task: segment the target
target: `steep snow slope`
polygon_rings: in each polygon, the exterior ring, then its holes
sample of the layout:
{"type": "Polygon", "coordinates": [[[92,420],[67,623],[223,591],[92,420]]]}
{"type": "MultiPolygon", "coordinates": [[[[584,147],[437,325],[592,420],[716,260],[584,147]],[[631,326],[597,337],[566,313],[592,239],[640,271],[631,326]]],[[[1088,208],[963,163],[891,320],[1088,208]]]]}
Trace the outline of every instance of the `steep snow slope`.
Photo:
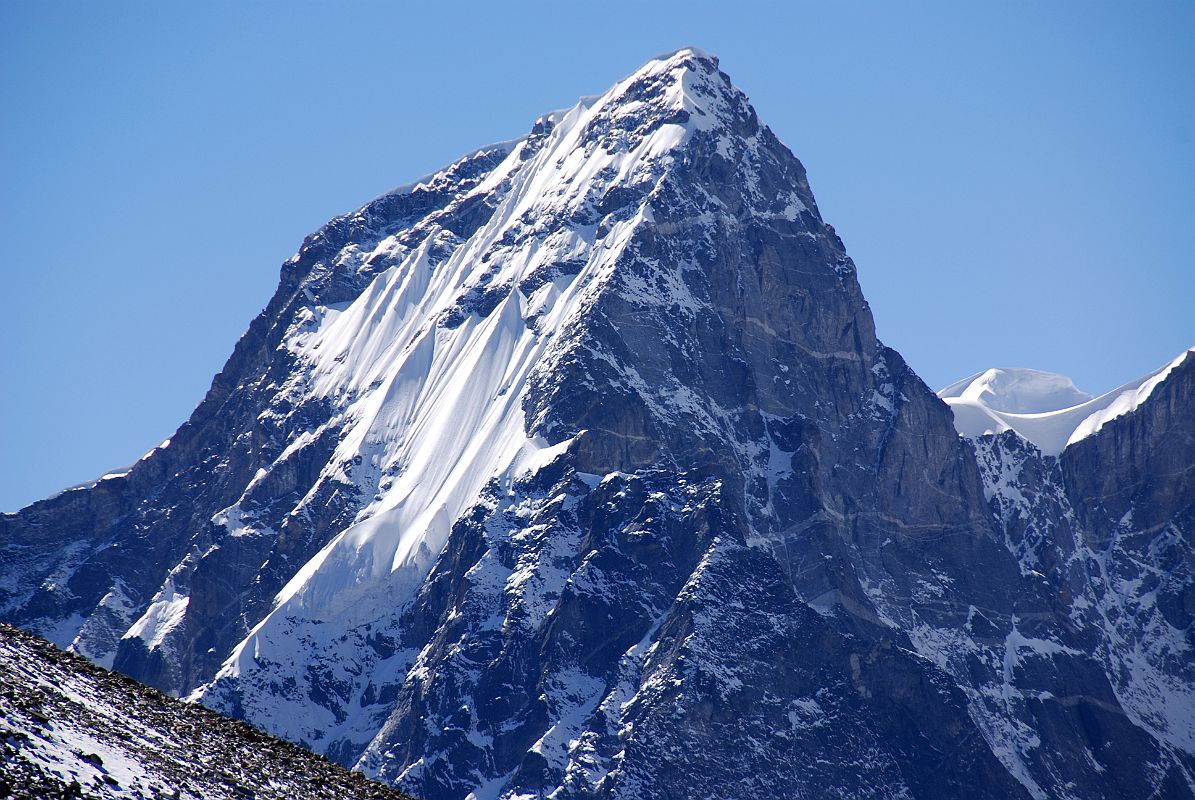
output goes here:
{"type": "Polygon", "coordinates": [[[1027,369],[991,369],[954,383],[937,393],[951,407],[959,434],[972,438],[1012,430],[1034,444],[1046,455],[1058,455],[1065,447],[1098,431],[1111,420],[1135,410],[1171,372],[1189,356],[1194,348],[1181,354],[1167,365],[1098,397],[1093,397],[1078,390],[1070,379],[1059,374],[1027,369]]]}
{"type": "Polygon", "coordinates": [[[53,797],[108,798],[250,798],[300,800],[307,798],[359,798],[409,800],[404,794],[368,781],[298,747],[272,738],[242,723],[223,718],[203,708],[181,703],[114,673],[110,673],[10,626],[0,624],[0,797],[36,800],[53,797]]]}

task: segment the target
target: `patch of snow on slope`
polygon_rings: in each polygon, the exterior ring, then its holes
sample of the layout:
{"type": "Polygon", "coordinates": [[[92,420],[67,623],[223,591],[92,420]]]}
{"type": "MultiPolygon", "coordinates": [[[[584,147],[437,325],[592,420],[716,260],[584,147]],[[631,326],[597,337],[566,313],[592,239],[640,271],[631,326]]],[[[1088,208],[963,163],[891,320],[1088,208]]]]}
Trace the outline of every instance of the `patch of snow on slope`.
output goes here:
{"type": "Polygon", "coordinates": [[[122,638],[128,639],[139,638],[143,640],[147,651],[151,651],[161,645],[168,633],[183,620],[190,597],[177,593],[172,580],[168,580],[142,616],[128,630],[122,638]]]}

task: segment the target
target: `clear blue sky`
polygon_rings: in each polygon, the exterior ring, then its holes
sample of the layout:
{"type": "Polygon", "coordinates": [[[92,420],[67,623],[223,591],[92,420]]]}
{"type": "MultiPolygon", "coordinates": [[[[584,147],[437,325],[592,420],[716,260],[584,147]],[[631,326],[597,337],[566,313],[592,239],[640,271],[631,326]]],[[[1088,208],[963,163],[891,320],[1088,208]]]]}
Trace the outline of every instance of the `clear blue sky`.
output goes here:
{"type": "Polygon", "coordinates": [[[33,3],[0,3],[0,298],[0,509],[10,510],[134,460],[183,422],[276,284],[278,265],[322,222],[489,141],[520,136],[538,115],[604,89],[654,54],[691,43],[714,52],[763,117],[804,162],[822,210],[847,242],[881,332],[934,388],[988,366],[1027,366],[1065,372],[1087,391],[1100,392],[1160,365],[1195,341],[1195,3],[802,4],[682,3],[33,3]]]}

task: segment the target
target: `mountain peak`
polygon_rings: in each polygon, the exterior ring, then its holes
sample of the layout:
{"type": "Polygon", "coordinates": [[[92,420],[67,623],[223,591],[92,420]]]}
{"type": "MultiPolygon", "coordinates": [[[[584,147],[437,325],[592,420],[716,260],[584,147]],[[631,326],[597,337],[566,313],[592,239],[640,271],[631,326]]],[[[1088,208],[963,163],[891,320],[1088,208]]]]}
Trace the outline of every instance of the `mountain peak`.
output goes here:
{"type": "Polygon", "coordinates": [[[686,73],[718,75],[720,63],[718,57],[697,47],[687,46],[651,58],[624,79],[626,81],[653,74],[682,75],[686,73]]]}
{"type": "Polygon", "coordinates": [[[957,398],[979,402],[994,410],[1023,414],[1050,412],[1077,405],[1092,399],[1091,395],[1079,390],[1069,377],[1056,373],[1026,368],[992,368],[949,386],[939,392],[941,398],[957,398]]]}
{"type": "Polygon", "coordinates": [[[649,60],[647,64],[680,60],[691,57],[697,58],[713,64],[716,67],[720,61],[717,56],[696,46],[683,46],[674,50],[663,53],[649,60]]]}
{"type": "Polygon", "coordinates": [[[684,47],[648,60],[620,83],[633,82],[651,76],[664,76],[671,81],[681,81],[686,78],[716,77],[720,75],[719,58],[696,47],[684,47]]]}
{"type": "Polygon", "coordinates": [[[686,47],[651,59],[603,93],[583,98],[573,107],[544,115],[537,123],[537,127],[552,127],[566,118],[589,114],[597,115],[616,127],[635,126],[654,119],[698,130],[707,130],[733,121],[737,115],[747,112],[754,117],[746,98],[719,69],[719,62],[716,57],[696,48],[686,47]]]}
{"type": "MultiPolygon", "coordinates": [[[[324,450],[316,488],[291,509],[298,518],[327,491],[352,499],[351,524],[278,592],[265,639],[278,640],[279,622],[295,615],[340,616],[346,625],[358,624],[416,589],[448,539],[452,526],[492,481],[502,487],[585,441],[588,471],[613,471],[656,457],[627,427],[636,423],[685,427],[694,438],[721,436],[723,423],[706,413],[697,424],[669,369],[659,338],[666,329],[677,343],[693,337],[698,318],[718,319],[724,304],[741,308],[757,324],[796,328],[791,307],[772,308],[780,291],[800,292],[793,303],[818,295],[836,321],[816,350],[837,353],[862,341],[874,348],[871,321],[840,243],[820,221],[800,163],[757,119],[746,98],[717,68],[717,60],[692,48],[648,62],[601,95],[545,117],[520,141],[482,150],[335,223],[293,259],[291,269],[303,278],[278,317],[279,343],[301,375],[267,403],[278,406],[279,441],[291,441],[271,459],[259,484],[265,485],[276,459],[287,460],[314,443],[296,408],[319,403],[324,450]],[[757,274],[735,298],[720,296],[742,282],[746,263],[737,253],[748,246],[789,253],[788,261],[763,256],[776,290],[764,295],[757,274]],[[593,374],[626,390],[626,403],[646,419],[630,424],[593,374]],[[637,341],[653,323],[655,341],[637,341]]],[[[239,537],[270,534],[248,488],[211,518],[217,529],[239,537]]],[[[225,666],[225,676],[238,675],[265,646],[255,630],[225,666]]],[[[676,355],[690,360],[713,345],[689,340],[676,355]]],[[[160,625],[138,627],[148,645],[160,641],[160,625]]],[[[765,382],[791,385],[767,361],[765,382]]],[[[747,353],[717,370],[728,375],[747,359],[747,353]]]]}

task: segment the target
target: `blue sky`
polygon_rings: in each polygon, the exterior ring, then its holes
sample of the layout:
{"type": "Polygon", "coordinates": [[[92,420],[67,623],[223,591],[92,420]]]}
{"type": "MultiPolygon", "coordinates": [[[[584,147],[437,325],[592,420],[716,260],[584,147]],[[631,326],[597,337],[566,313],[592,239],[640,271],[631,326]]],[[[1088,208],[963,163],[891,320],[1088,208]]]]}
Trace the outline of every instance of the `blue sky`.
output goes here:
{"type": "Polygon", "coordinates": [[[539,114],[600,91],[656,53],[691,44],[713,51],[762,116],[804,162],[823,214],[846,241],[885,342],[899,349],[933,388],[989,366],[1028,366],[1068,373],[1087,391],[1100,392],[1161,365],[1195,340],[1195,3],[810,4],[690,3],[502,4],[246,3],[0,3],[0,286],[0,508],[7,511],[136,459],[184,421],[276,284],[278,267],[319,224],[486,142],[519,136],[539,114]]]}

